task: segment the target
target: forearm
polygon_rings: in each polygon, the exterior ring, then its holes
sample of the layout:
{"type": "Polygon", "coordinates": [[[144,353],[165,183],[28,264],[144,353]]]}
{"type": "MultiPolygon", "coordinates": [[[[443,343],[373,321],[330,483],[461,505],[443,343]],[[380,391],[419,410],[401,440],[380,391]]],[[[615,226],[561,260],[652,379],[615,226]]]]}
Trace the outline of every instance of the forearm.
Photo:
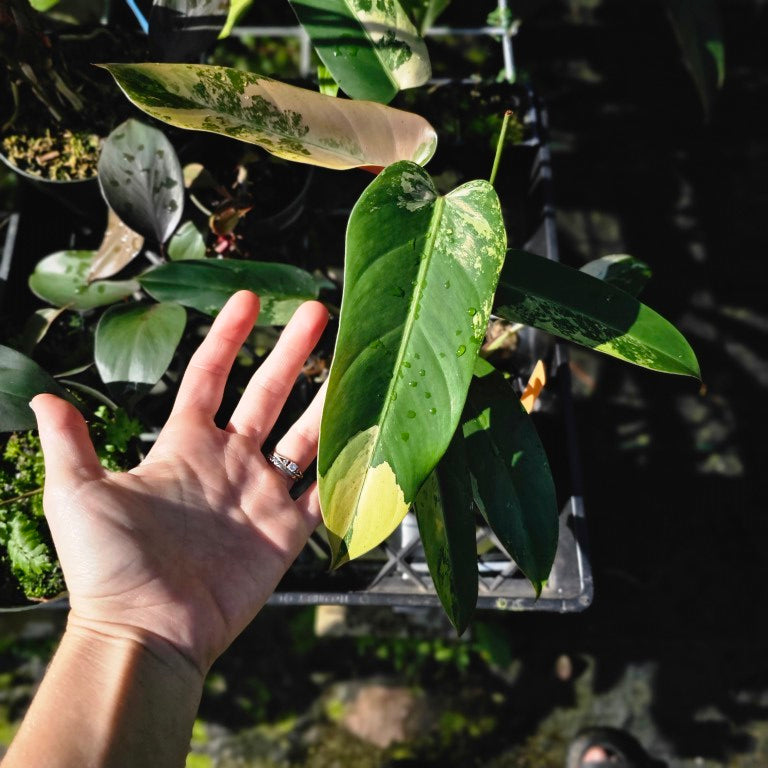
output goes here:
{"type": "Polygon", "coordinates": [[[146,766],[154,768],[179,768],[184,765],[193,724],[201,696],[203,676],[177,652],[149,638],[132,637],[130,633],[105,633],[70,623],[57,652],[3,763],[3,768],[133,768],[146,766]]]}

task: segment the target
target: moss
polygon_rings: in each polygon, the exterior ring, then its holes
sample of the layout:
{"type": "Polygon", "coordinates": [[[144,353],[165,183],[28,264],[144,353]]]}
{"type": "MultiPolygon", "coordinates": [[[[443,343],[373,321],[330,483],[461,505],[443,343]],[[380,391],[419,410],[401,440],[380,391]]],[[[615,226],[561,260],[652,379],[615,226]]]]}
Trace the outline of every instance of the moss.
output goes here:
{"type": "Polygon", "coordinates": [[[185,768],[213,768],[213,762],[211,757],[207,755],[195,753],[188,753],[185,768]]]}

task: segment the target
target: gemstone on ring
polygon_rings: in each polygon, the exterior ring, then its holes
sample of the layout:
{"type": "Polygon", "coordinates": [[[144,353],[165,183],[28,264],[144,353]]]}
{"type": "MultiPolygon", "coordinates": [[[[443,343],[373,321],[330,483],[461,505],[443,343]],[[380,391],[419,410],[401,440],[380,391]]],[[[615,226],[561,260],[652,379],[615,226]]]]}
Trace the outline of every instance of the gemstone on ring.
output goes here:
{"type": "Polygon", "coordinates": [[[298,464],[294,461],[275,452],[271,452],[265,458],[282,474],[286,477],[294,481],[300,480],[303,476],[298,464]]]}

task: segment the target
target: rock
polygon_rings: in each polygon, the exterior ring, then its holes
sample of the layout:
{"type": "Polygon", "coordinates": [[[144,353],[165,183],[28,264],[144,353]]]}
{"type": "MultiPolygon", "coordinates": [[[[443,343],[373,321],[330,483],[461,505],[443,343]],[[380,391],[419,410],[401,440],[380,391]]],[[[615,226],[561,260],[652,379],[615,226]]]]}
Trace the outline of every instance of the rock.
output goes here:
{"type": "Polygon", "coordinates": [[[428,706],[423,692],[409,688],[377,683],[368,683],[359,685],[347,704],[339,722],[341,726],[360,739],[383,749],[395,743],[409,741],[423,734],[430,724],[430,720],[428,706]]]}

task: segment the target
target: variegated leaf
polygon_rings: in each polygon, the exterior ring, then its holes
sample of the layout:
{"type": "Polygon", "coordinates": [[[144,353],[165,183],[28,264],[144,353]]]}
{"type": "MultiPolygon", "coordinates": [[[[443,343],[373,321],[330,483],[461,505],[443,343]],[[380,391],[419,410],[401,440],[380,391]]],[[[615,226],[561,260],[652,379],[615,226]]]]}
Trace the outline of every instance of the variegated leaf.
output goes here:
{"type": "Polygon", "coordinates": [[[399,160],[410,160],[423,165],[430,159],[436,146],[436,133],[430,124],[420,116],[374,103],[350,101],[287,85],[259,75],[224,67],[187,64],[142,64],[104,64],[131,101],[150,115],[180,128],[215,132],[258,145],[275,155],[290,160],[339,170],[360,167],[382,168],[399,160]]]}
{"type": "Polygon", "coordinates": [[[320,58],[342,90],[352,98],[388,103],[399,90],[415,87],[424,84],[431,75],[431,68],[425,43],[398,0],[290,0],[299,20],[309,35],[320,58]]]}
{"type": "Polygon", "coordinates": [[[487,181],[471,181],[441,197],[428,174],[415,163],[401,162],[387,168],[363,193],[351,215],[347,232],[345,278],[339,330],[321,427],[318,467],[321,506],[336,565],[365,553],[386,538],[403,518],[418,491],[447,448],[458,423],[479,346],[483,341],[494,291],[507,244],[499,202],[493,187],[487,181]]]}

